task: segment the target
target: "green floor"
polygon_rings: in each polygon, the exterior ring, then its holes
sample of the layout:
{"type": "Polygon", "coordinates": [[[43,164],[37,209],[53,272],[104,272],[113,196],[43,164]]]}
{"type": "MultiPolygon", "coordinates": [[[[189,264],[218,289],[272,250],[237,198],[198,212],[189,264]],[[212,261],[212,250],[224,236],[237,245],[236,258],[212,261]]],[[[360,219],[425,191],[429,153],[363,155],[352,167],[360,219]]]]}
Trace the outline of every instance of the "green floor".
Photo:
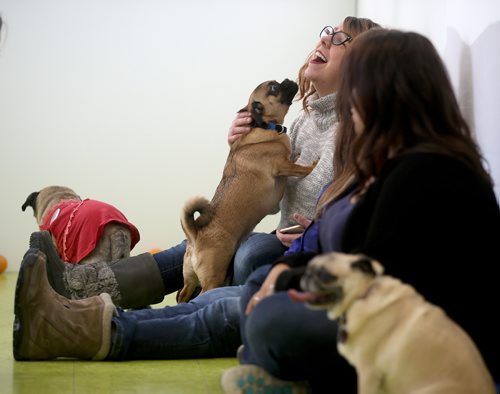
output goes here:
{"type": "MultiPolygon", "coordinates": [[[[0,273],[0,394],[19,393],[174,393],[222,393],[219,384],[219,377],[222,371],[237,364],[236,358],[185,360],[110,362],[53,361],[49,362],[15,362],[12,356],[12,329],[14,290],[17,277],[17,272],[0,273]]],[[[172,298],[168,297],[164,304],[172,304],[172,298]]]]}

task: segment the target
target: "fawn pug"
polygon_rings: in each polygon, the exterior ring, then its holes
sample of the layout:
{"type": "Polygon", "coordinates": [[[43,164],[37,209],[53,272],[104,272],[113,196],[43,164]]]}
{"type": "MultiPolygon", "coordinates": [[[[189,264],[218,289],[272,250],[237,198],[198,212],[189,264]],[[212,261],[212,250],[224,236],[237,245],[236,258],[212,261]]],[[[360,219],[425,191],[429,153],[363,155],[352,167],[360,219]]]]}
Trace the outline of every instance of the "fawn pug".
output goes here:
{"type": "Polygon", "coordinates": [[[356,369],[358,377],[358,393],[363,394],[383,394],[418,393],[432,394],[457,393],[496,393],[493,380],[476,346],[466,332],[446,315],[442,309],[428,302],[412,287],[392,277],[382,275],[384,269],[380,263],[363,255],[352,255],[337,253],[331,253],[314,258],[309,264],[300,285],[305,292],[288,291],[292,299],[306,302],[313,309],[327,309],[329,318],[338,320],[338,350],[356,369]]]}
{"type": "Polygon", "coordinates": [[[298,89],[296,82],[286,79],[282,82],[267,81],[260,84],[250,96],[248,103],[241,111],[249,111],[252,115],[252,130],[235,141],[231,146],[223,172],[222,178],[211,201],[201,197],[194,197],[186,202],[181,215],[181,224],[187,238],[187,243],[183,266],[184,286],[178,294],[178,301],[183,302],[189,300],[197,288],[201,286],[201,292],[223,285],[230,262],[238,246],[265,216],[279,211],[279,203],[283,196],[286,185],[286,176],[306,177],[314,168],[316,163],[306,166],[298,165],[291,161],[291,144],[285,128],[281,125],[298,89]],[[195,212],[200,215],[195,219],[195,212]]]}

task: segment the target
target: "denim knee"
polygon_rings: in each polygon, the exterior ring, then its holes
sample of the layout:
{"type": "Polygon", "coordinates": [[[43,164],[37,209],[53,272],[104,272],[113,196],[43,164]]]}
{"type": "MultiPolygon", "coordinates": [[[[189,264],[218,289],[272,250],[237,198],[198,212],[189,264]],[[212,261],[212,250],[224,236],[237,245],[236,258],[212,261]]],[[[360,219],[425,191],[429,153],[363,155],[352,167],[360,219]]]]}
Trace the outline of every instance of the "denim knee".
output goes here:
{"type": "Polygon", "coordinates": [[[162,277],[165,290],[165,295],[179,290],[183,285],[183,273],[182,269],[184,256],[186,248],[186,240],[181,242],[181,243],[166,250],[153,254],[153,257],[158,265],[162,277]]]}
{"type": "Polygon", "coordinates": [[[354,369],[338,354],[336,342],[337,332],[336,322],[328,319],[325,311],[314,311],[308,308],[304,304],[293,302],[288,296],[286,292],[279,292],[271,296],[265,298],[257,304],[254,310],[247,319],[245,329],[246,343],[249,347],[252,361],[263,368],[276,377],[288,380],[307,380],[315,387],[321,387],[335,374],[339,386],[347,392],[351,392],[356,380],[354,369]]]}
{"type": "Polygon", "coordinates": [[[255,292],[259,290],[266,278],[268,274],[272,267],[271,265],[267,265],[260,267],[256,270],[250,275],[242,289],[240,301],[241,305],[244,311],[248,302],[255,292]]]}
{"type": "Polygon", "coordinates": [[[284,254],[287,249],[279,240],[275,234],[265,233],[252,233],[239,247],[234,256],[234,273],[233,284],[239,285],[245,283],[250,274],[260,267],[271,263],[284,254]]]}

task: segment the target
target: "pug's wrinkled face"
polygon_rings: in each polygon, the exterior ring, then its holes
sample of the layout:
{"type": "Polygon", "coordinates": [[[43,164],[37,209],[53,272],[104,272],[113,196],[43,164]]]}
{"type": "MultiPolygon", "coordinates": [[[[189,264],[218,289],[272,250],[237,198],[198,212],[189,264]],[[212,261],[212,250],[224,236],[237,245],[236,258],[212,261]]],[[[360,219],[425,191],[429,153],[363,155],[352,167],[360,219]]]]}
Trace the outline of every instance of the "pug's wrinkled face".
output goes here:
{"type": "Polygon", "coordinates": [[[313,309],[328,309],[330,318],[334,319],[339,317],[351,304],[355,299],[363,294],[375,277],[383,273],[383,268],[380,263],[366,256],[362,255],[335,253],[331,253],[315,257],[308,265],[306,271],[301,280],[302,295],[298,296],[296,300],[304,302],[313,309]]]}
{"type": "Polygon", "coordinates": [[[262,83],[255,89],[251,95],[247,106],[239,111],[247,111],[252,113],[253,123],[254,128],[262,125],[271,123],[282,124],[294,97],[298,90],[298,85],[289,79],[285,79],[280,84],[276,81],[267,81],[262,83]]]}

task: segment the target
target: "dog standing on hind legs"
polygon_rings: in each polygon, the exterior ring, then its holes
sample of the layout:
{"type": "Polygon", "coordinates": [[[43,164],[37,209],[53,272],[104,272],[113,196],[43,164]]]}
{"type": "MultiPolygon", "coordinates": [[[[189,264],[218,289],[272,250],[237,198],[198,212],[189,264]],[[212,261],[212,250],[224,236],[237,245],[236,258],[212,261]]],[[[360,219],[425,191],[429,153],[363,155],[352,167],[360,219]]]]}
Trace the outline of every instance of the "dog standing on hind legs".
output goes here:
{"type": "Polygon", "coordinates": [[[228,267],[237,247],[266,215],[277,213],[286,187],[286,177],[293,176],[304,177],[314,169],[316,163],[306,166],[298,165],[291,161],[291,144],[285,128],[281,125],[299,86],[294,82],[286,79],[282,82],[266,81],[259,85],[251,94],[248,104],[241,111],[250,111],[253,119],[250,132],[242,136],[232,144],[223,172],[222,178],[211,201],[203,197],[194,197],[186,202],[181,215],[181,224],[187,238],[187,243],[183,267],[184,287],[178,294],[178,302],[184,302],[190,299],[197,288],[201,286],[201,292],[224,285],[228,267]],[[196,211],[200,216],[194,218],[196,211]]]}
{"type": "Polygon", "coordinates": [[[327,309],[329,318],[338,321],[338,350],[356,369],[358,377],[358,394],[475,394],[496,394],[494,382],[475,344],[466,332],[446,315],[442,309],[428,302],[410,286],[390,276],[382,276],[383,268],[380,263],[363,255],[352,255],[337,253],[330,253],[311,260],[301,281],[302,293],[290,289],[289,294],[293,300],[304,302],[313,309],[327,309]]]}

